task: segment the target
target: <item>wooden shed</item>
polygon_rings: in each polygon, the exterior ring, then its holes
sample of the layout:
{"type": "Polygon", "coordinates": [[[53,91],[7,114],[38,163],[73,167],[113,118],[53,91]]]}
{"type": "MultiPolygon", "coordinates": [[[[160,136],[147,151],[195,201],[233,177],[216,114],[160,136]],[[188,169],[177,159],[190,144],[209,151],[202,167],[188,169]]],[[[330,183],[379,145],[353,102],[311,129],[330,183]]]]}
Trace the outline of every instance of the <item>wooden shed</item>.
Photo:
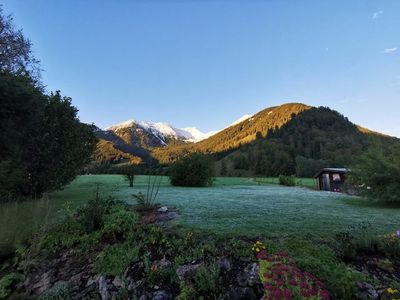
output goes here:
{"type": "Polygon", "coordinates": [[[342,168],[324,168],[315,175],[314,174],[314,179],[316,179],[316,185],[317,189],[326,191],[339,192],[343,192],[343,187],[346,177],[347,172],[348,174],[348,169],[342,168]]]}

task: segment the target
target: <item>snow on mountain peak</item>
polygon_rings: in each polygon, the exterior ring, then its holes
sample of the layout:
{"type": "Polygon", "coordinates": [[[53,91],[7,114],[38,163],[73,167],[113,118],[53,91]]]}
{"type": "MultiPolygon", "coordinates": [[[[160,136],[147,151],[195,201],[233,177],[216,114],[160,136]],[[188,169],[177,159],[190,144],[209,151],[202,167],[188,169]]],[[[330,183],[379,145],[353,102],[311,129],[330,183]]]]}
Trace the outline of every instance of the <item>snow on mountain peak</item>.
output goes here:
{"type": "Polygon", "coordinates": [[[252,118],[252,115],[246,114],[244,115],[232,123],[226,127],[226,128],[237,124],[242,122],[250,118],[251,116],[252,118]]]}
{"type": "Polygon", "coordinates": [[[224,128],[220,130],[211,131],[206,133],[202,132],[195,127],[176,128],[167,123],[163,122],[151,122],[134,120],[130,120],[105,128],[105,130],[115,132],[127,128],[136,126],[141,128],[146,131],[150,133],[159,139],[162,144],[166,145],[166,137],[171,137],[177,139],[183,140],[189,142],[197,142],[205,139],[229,127],[237,124],[251,117],[251,115],[246,114],[231,124],[224,128]]]}

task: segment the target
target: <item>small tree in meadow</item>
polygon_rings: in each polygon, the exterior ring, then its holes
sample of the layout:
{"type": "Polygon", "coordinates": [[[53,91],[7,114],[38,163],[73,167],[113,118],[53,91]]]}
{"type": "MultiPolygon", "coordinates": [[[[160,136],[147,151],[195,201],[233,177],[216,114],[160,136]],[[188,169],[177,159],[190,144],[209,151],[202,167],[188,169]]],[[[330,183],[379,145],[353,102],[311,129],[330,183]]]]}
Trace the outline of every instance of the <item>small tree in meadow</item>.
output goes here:
{"type": "Polygon", "coordinates": [[[190,187],[208,186],[212,185],[214,178],[214,162],[210,156],[204,154],[196,153],[188,155],[174,163],[169,170],[171,184],[175,186],[192,186],[190,187]]]}
{"type": "Polygon", "coordinates": [[[118,172],[119,173],[123,175],[126,179],[129,185],[129,187],[133,187],[134,177],[135,177],[136,169],[134,165],[125,165],[121,167],[119,167],[118,172]]]}

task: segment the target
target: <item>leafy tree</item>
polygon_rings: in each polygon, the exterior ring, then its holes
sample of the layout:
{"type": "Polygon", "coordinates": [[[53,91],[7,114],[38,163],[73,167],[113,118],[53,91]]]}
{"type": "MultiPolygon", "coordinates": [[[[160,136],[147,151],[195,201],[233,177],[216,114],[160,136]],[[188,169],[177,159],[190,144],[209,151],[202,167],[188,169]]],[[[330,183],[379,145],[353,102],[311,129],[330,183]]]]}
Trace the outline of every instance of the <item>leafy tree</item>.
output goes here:
{"type": "Polygon", "coordinates": [[[89,161],[95,146],[96,140],[91,126],[79,122],[77,115],[77,109],[71,105],[71,98],[61,97],[60,92],[50,95],[45,95],[28,76],[17,76],[7,73],[0,73],[0,130],[2,134],[0,138],[0,193],[3,199],[10,199],[19,195],[39,195],[44,192],[57,189],[69,182],[79,173],[81,168],[89,161]]]}
{"type": "Polygon", "coordinates": [[[13,19],[11,15],[5,16],[0,4],[0,71],[7,72],[17,75],[22,75],[29,76],[37,82],[40,78],[40,71],[39,62],[33,55],[31,42],[23,35],[22,30],[16,30],[13,24],[13,19]]]}
{"type": "Polygon", "coordinates": [[[209,186],[212,184],[214,175],[214,162],[211,157],[204,154],[197,153],[193,153],[188,155],[174,163],[170,168],[169,172],[170,176],[171,184],[177,186],[209,186]]]}
{"type": "Polygon", "coordinates": [[[129,164],[125,164],[117,168],[117,173],[122,174],[126,179],[128,181],[129,187],[133,187],[134,178],[136,173],[137,173],[136,166],[129,164]]]}
{"type": "Polygon", "coordinates": [[[349,175],[348,182],[363,195],[369,198],[385,202],[400,202],[400,143],[388,149],[380,147],[371,148],[368,152],[363,155],[359,163],[353,167],[349,175]]]}
{"type": "Polygon", "coordinates": [[[60,188],[74,179],[79,173],[83,166],[89,162],[97,141],[94,135],[92,126],[80,122],[77,116],[78,109],[71,105],[71,98],[67,97],[62,97],[59,91],[49,96],[44,113],[43,126],[40,135],[40,142],[32,153],[35,160],[31,162],[31,175],[32,193],[41,193],[48,190],[52,190],[60,188]]]}
{"type": "Polygon", "coordinates": [[[31,164],[36,163],[31,155],[37,151],[37,146],[40,142],[40,133],[43,127],[44,112],[47,100],[40,90],[33,85],[30,78],[26,76],[15,76],[9,73],[0,73],[0,181],[0,193],[3,199],[9,199],[18,194],[29,194],[29,189],[28,184],[30,181],[31,164]]]}

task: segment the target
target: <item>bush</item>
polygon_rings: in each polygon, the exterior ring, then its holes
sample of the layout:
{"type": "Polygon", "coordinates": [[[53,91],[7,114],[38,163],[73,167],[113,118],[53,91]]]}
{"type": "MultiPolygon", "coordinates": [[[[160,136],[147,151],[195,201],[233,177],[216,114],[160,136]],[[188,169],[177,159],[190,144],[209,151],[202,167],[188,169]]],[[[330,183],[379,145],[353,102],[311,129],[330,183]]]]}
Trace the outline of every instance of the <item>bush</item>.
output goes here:
{"type": "Polygon", "coordinates": [[[9,295],[11,292],[11,287],[15,282],[19,282],[23,280],[24,278],[24,276],[22,274],[18,273],[11,273],[5,276],[0,279],[0,299],[6,299],[9,295]]]}
{"type": "Polygon", "coordinates": [[[38,297],[38,300],[68,300],[72,299],[68,285],[64,282],[57,282],[53,287],[46,291],[38,297]]]}
{"type": "Polygon", "coordinates": [[[87,204],[82,208],[78,210],[78,219],[81,224],[86,232],[89,233],[95,231],[99,229],[103,226],[104,221],[104,217],[107,211],[111,205],[112,200],[104,200],[100,198],[98,190],[95,196],[93,199],[89,200],[87,204]]]}
{"type": "Polygon", "coordinates": [[[371,199],[386,202],[396,202],[400,203],[400,144],[397,144],[390,149],[386,149],[377,148],[369,150],[361,159],[357,165],[353,167],[349,175],[348,184],[354,187],[361,194],[371,199]]]}
{"type": "Polygon", "coordinates": [[[214,293],[217,289],[218,285],[219,273],[220,269],[216,266],[211,266],[208,268],[204,266],[203,266],[201,267],[200,267],[196,274],[196,278],[195,279],[196,285],[199,291],[205,293],[214,293]]]}
{"type": "Polygon", "coordinates": [[[291,186],[295,186],[296,184],[296,177],[293,175],[289,176],[281,175],[279,177],[279,183],[280,185],[291,186]]]}
{"type": "Polygon", "coordinates": [[[122,274],[129,264],[138,260],[139,256],[140,246],[135,246],[127,242],[122,244],[117,244],[110,246],[106,247],[97,257],[95,262],[94,267],[95,272],[104,275],[109,275],[116,276],[122,274]]]}
{"type": "Polygon", "coordinates": [[[208,156],[203,154],[197,153],[193,153],[179,160],[173,164],[170,168],[169,172],[171,184],[175,186],[189,186],[193,187],[208,186],[212,185],[214,174],[214,161],[208,156]]]}

